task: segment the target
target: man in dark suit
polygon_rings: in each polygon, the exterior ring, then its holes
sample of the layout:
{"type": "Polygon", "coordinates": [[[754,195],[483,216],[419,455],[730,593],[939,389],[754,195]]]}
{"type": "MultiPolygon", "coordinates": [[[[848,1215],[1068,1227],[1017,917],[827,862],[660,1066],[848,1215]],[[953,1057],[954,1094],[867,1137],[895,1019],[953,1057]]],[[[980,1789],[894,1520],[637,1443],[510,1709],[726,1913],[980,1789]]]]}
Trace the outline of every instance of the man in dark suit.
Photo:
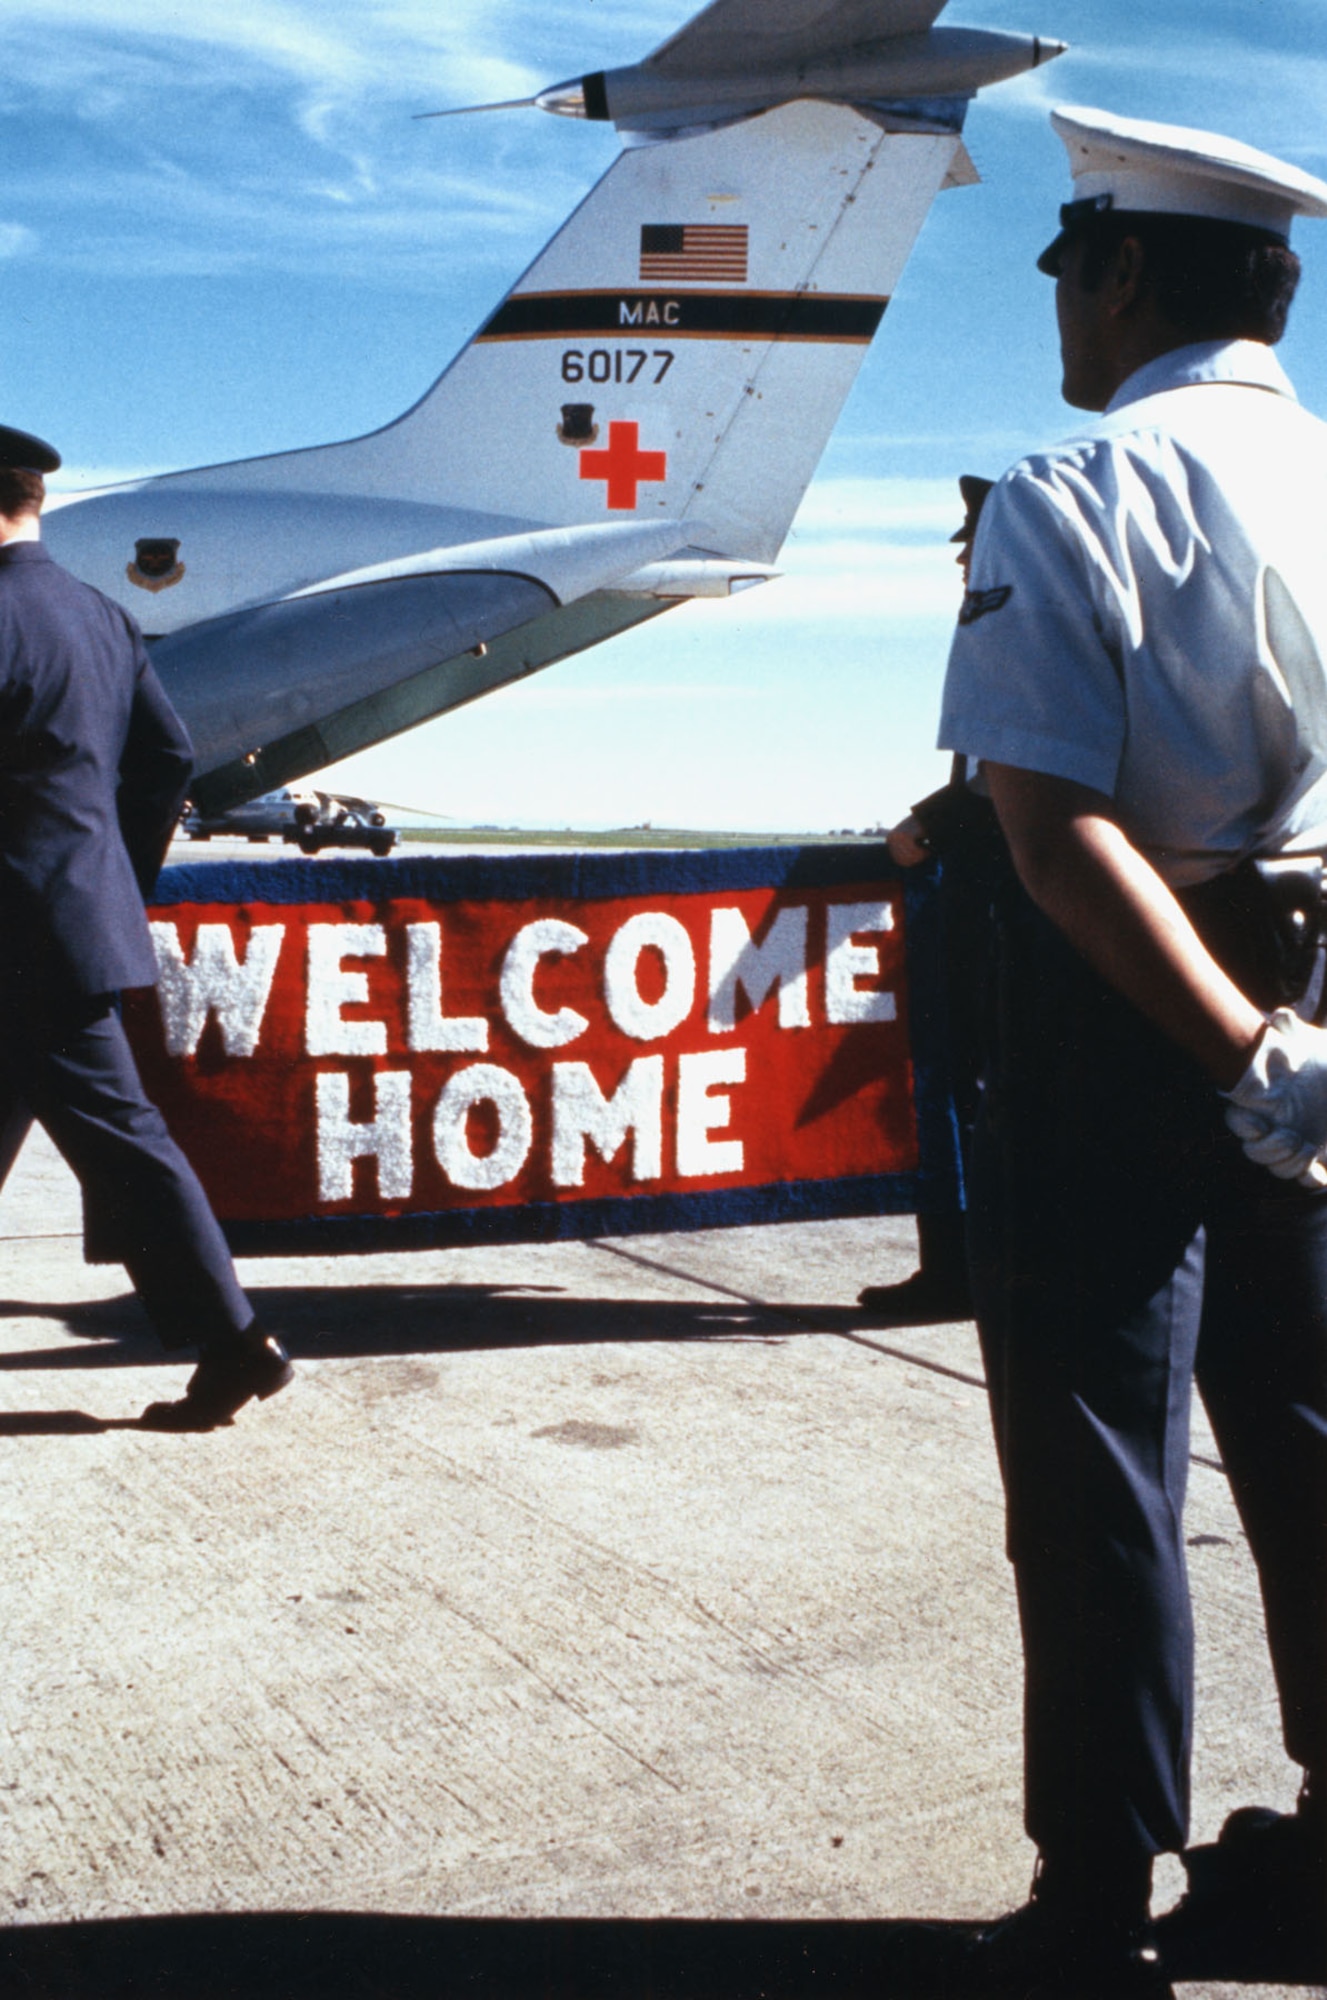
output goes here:
{"type": "Polygon", "coordinates": [[[139,629],[121,608],[56,565],[39,542],[45,473],[59,467],[59,456],[39,440],[0,426],[0,1144],[11,1149],[26,1112],[43,1125],[81,1183],[101,1240],[113,1244],[166,1347],[200,1346],[200,1360],[182,1401],[151,1404],[141,1420],[152,1429],[203,1430],[228,1421],[250,1398],[271,1396],[293,1376],[285,1349],[259,1327],[199,1181],[142,1088],[117,1009],[120,989],[156,983],[157,970],[143,905],[160,867],[192,770],[192,748],[148,661],[139,629]]]}

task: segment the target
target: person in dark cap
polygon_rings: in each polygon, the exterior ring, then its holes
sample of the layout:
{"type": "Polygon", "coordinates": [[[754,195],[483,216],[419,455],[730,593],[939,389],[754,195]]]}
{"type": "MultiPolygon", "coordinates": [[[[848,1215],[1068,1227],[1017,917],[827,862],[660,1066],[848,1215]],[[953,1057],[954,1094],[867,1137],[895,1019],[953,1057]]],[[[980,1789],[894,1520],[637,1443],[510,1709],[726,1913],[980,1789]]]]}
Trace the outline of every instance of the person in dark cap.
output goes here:
{"type": "Polygon", "coordinates": [[[1158,1995],[1187,1939],[1223,1936],[1244,1963],[1270,1945],[1327,1960],[1327,1031],[1312,1022],[1322,978],[1322,876],[1327,844],[1327,427],[1303,410],[1275,357],[1300,271],[1287,239],[1293,215],[1327,216],[1327,184],[1222,136],[1082,110],[1053,113],[1076,183],[1041,268],[1055,279],[1066,401],[1094,414],[1076,436],[1019,462],[987,497],[945,683],[940,743],[979,762],[1016,870],[997,906],[995,1012],[973,1154],[969,1247],[1025,1651],[1025,1826],[1039,1853],[1031,1900],[978,1937],[969,1968],[974,1985],[1028,1995],[1158,1995]],[[1301,1778],[1297,1811],[1243,1808],[1213,1846],[1189,1855],[1190,1895],[1175,1916],[1150,1923],[1152,1859],[1187,1843],[1194,1652],[1183,1525],[1191,1383],[1197,1380],[1260,1580],[1286,1749],[1301,1778]]]}
{"type": "Polygon", "coordinates": [[[286,1351],[258,1323],[200,1184],[143,1090],[118,1013],[118,991],[156,983],[157,970],[144,908],[164,856],[193,769],[190,742],[151,668],[138,627],[119,606],[54,564],[39,540],[45,474],[60,466],[58,453],[27,433],[0,427],[0,1029],[0,1152],[13,1153],[30,1116],[44,1127],[76,1175],[166,1347],[199,1346],[200,1360],[181,1401],[151,1404],[141,1420],[152,1429],[201,1430],[226,1422],[251,1398],[271,1396],[292,1378],[286,1351]]]}
{"type": "MultiPolygon", "coordinates": [[[[938,859],[941,943],[944,975],[941,999],[949,1087],[957,1122],[965,1177],[978,1096],[981,997],[989,938],[989,877],[993,854],[993,822],[989,800],[974,794],[968,785],[967,758],[955,754],[948,783],[915,805],[886,835],[891,859],[907,869],[938,859]]],[[[918,1269],[904,1282],[863,1287],[857,1301],[880,1325],[919,1325],[971,1318],[965,1219],[961,1210],[917,1214],[918,1269]]],[[[966,591],[973,543],[983,504],[994,483],[983,476],[963,474],[958,481],[964,508],[963,522],[949,539],[959,547],[957,559],[966,591]]]]}
{"type": "Polygon", "coordinates": [[[59,470],[62,462],[60,455],[52,446],[35,436],[12,427],[0,426],[0,469],[28,470],[43,476],[59,470]]]}

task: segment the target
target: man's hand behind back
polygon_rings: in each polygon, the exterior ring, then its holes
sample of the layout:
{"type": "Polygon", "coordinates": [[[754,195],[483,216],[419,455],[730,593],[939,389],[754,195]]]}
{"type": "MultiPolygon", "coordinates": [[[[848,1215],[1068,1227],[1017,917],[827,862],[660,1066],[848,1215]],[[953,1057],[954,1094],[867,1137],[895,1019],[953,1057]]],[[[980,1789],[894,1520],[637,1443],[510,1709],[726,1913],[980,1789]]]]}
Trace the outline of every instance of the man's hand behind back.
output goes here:
{"type": "Polygon", "coordinates": [[[1278,1177],[1311,1188],[1327,1187],[1327,1030],[1305,1022],[1286,1007],[1273,1013],[1246,1072],[1228,1093],[1227,1125],[1241,1140],[1246,1155],[1278,1177]]]}

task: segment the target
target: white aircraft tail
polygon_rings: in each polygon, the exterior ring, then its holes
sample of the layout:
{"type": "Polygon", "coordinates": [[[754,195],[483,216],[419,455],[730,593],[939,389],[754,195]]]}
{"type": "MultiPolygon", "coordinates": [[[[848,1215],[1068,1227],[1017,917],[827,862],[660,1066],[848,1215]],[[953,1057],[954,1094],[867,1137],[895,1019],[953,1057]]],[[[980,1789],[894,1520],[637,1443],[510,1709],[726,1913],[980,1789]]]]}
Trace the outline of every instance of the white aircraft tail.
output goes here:
{"type": "Polygon", "coordinates": [[[707,131],[629,146],[429,393],[395,424],[356,441],[183,475],[192,488],[321,492],[432,505],[536,526],[685,524],[687,545],[761,563],[775,557],[935,194],[946,181],[975,179],[956,130],[886,130],[887,119],[843,104],[802,100],[707,131]]]}
{"type": "Polygon", "coordinates": [[[686,595],[723,595],[768,574],[937,190],[977,178],[958,135],[973,91],[1049,59],[1064,46],[1032,36],[933,26],[943,0],[713,0],[641,63],[559,84],[532,100],[545,111],[614,123],[626,136],[625,151],[426,396],[392,425],[345,443],[166,475],[72,499],[47,522],[56,558],[148,619],[159,674],[188,721],[200,759],[194,802],[221,811],[613,636],[686,595]]]}

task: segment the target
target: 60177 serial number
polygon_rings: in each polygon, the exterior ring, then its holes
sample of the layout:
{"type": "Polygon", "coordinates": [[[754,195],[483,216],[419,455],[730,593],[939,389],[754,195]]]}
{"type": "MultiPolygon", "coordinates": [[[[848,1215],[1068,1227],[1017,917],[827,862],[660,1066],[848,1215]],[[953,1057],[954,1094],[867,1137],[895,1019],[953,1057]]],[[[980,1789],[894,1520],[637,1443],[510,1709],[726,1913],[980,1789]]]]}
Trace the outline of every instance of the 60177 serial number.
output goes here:
{"type": "Polygon", "coordinates": [[[671,367],[675,358],[673,350],[613,349],[596,348],[591,350],[571,349],[562,352],[561,373],[564,383],[577,384],[587,380],[596,384],[632,384],[653,364],[653,372],[645,376],[650,387],[661,383],[671,367]]]}

